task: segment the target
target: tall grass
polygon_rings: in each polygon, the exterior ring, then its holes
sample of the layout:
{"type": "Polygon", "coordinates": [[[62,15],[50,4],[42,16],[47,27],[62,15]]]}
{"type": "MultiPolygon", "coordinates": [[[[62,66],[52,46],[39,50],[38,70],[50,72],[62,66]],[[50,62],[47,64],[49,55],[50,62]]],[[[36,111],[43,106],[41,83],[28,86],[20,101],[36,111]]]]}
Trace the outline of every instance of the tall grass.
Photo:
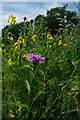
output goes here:
{"type": "Polygon", "coordinates": [[[27,34],[25,33],[26,31],[24,27],[24,35],[20,34],[21,39],[25,39],[23,40],[25,41],[20,43],[20,39],[19,38],[16,42],[13,35],[13,39],[11,39],[6,36],[5,40],[6,40],[6,45],[3,41],[2,47],[3,47],[2,67],[3,71],[2,70],[3,80],[3,88],[2,97],[3,101],[2,120],[6,119],[31,120],[79,120],[80,118],[80,68],[80,28],[79,30],[80,25],[78,25],[69,32],[68,29],[64,29],[64,30],[63,34],[56,35],[52,36],[53,37],[47,35],[49,31],[45,31],[42,27],[43,26],[38,27],[35,25],[31,25],[27,26],[25,23],[25,25],[27,29],[27,34]],[[43,62],[45,63],[35,65],[35,70],[34,68],[34,64],[31,62],[25,59],[28,54],[31,54],[29,53],[33,53],[42,54],[40,55],[44,57],[47,59],[43,62]],[[33,40],[32,36],[34,35],[36,36],[33,40]],[[9,44],[7,44],[8,41],[9,44]],[[35,29],[32,28],[34,27],[35,29]]]}

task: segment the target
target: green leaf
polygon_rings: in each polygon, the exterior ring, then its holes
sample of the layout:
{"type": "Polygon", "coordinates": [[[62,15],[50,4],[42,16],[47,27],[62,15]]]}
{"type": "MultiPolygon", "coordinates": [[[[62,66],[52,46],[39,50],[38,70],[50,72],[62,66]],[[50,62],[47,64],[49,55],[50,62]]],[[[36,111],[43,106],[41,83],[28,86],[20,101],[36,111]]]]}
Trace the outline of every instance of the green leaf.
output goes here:
{"type": "Polygon", "coordinates": [[[27,68],[33,70],[33,68],[28,65],[22,65],[24,66],[20,69],[24,69],[27,68]]]}
{"type": "Polygon", "coordinates": [[[21,107],[25,107],[27,108],[29,107],[25,104],[23,104],[19,102],[15,103],[13,102],[10,104],[21,107]]]}
{"type": "Polygon", "coordinates": [[[39,97],[45,93],[43,89],[42,91],[39,91],[33,99],[33,102],[39,97]]]}
{"type": "Polygon", "coordinates": [[[26,83],[28,91],[28,94],[31,92],[30,85],[28,81],[27,80],[25,81],[26,83]]]}

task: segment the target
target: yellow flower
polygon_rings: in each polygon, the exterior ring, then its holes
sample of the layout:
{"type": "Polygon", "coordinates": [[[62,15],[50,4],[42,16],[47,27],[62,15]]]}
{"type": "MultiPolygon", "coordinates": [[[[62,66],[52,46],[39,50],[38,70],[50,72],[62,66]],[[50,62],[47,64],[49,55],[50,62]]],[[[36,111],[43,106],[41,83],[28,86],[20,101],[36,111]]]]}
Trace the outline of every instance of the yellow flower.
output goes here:
{"type": "Polygon", "coordinates": [[[30,54],[26,53],[21,56],[24,58],[25,58],[30,54]]]}
{"type": "Polygon", "coordinates": [[[8,116],[9,119],[14,118],[14,112],[11,110],[10,109],[8,116]]]}
{"type": "Polygon", "coordinates": [[[14,52],[18,51],[20,48],[20,44],[23,44],[24,43],[24,39],[20,37],[19,37],[17,42],[15,42],[13,46],[14,48],[14,52]]]}
{"type": "Polygon", "coordinates": [[[15,16],[12,14],[11,13],[8,17],[8,20],[7,20],[10,24],[14,24],[16,21],[16,16],[15,16]]]}
{"type": "Polygon", "coordinates": [[[22,110],[20,108],[16,110],[16,113],[18,113],[22,110]]]}
{"type": "Polygon", "coordinates": [[[17,42],[15,42],[12,49],[14,53],[15,52],[18,52],[19,48],[19,43],[17,42]]]}
{"type": "Polygon", "coordinates": [[[11,35],[10,37],[8,36],[9,41],[10,40],[13,40],[13,37],[11,35]]]}
{"type": "Polygon", "coordinates": [[[9,40],[13,40],[12,33],[10,32],[8,32],[8,38],[9,40]]]}
{"type": "Polygon", "coordinates": [[[26,25],[28,26],[30,23],[31,22],[27,20],[26,22],[25,20],[26,25]]]}
{"type": "MultiPolygon", "coordinates": [[[[64,31],[63,28],[59,28],[58,32],[59,31],[61,33],[65,32],[64,31]]],[[[60,24],[59,23],[59,25],[60,25],[60,24]]],[[[61,25],[62,25],[62,24],[61,23],[61,25]]]]}
{"type": "Polygon", "coordinates": [[[19,46],[17,46],[19,45],[15,46],[14,51],[15,52],[19,50],[19,46]]]}
{"type": "Polygon", "coordinates": [[[33,41],[36,41],[37,36],[35,34],[31,37],[33,41]]]}
{"type": "Polygon", "coordinates": [[[14,64],[11,60],[10,58],[7,62],[8,65],[11,66],[14,64]]]}
{"type": "Polygon", "coordinates": [[[58,45],[58,46],[62,45],[63,41],[62,43],[62,40],[59,40],[58,45]]]}
{"type": "Polygon", "coordinates": [[[13,46],[17,46],[18,44],[18,42],[15,42],[13,46]]]}
{"type": "Polygon", "coordinates": [[[19,37],[18,40],[20,44],[23,44],[24,43],[24,39],[21,37],[19,37]]]}
{"type": "Polygon", "coordinates": [[[50,32],[47,33],[47,38],[51,40],[53,40],[53,38],[50,32]]]}
{"type": "Polygon", "coordinates": [[[48,29],[48,27],[45,27],[44,30],[47,31],[48,29]]]}
{"type": "Polygon", "coordinates": [[[18,41],[14,43],[13,47],[14,46],[19,46],[19,45],[24,43],[24,39],[20,37],[19,39],[18,37],[18,41]]]}

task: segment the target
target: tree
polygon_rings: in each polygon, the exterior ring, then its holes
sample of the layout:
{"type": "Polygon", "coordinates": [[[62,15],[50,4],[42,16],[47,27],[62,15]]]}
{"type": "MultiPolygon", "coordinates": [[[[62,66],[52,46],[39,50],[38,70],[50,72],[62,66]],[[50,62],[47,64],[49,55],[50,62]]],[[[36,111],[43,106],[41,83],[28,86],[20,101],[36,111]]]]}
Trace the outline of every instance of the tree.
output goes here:
{"type": "Polygon", "coordinates": [[[59,7],[53,8],[47,11],[47,14],[46,19],[47,23],[46,26],[48,26],[51,31],[52,34],[56,34],[59,29],[59,28],[63,28],[63,30],[66,26],[67,25],[69,24],[70,28],[73,24],[73,28],[76,24],[77,25],[78,20],[77,17],[77,13],[75,12],[73,12],[66,10],[67,6],[67,4],[62,7],[59,7]]]}

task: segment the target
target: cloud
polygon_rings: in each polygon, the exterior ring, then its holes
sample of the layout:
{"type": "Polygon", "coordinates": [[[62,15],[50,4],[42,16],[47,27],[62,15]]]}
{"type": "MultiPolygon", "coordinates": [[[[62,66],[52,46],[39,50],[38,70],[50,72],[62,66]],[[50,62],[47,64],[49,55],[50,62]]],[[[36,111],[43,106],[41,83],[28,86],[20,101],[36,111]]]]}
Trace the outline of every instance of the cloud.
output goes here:
{"type": "MultiPolygon", "coordinates": [[[[7,21],[8,15],[12,13],[13,14],[17,17],[17,22],[21,22],[22,21],[22,17],[27,17],[29,19],[34,19],[37,15],[42,14],[42,15],[46,15],[47,10],[51,10],[49,9],[60,6],[63,6],[64,3],[60,2],[51,2],[53,3],[49,2],[43,2],[45,3],[41,2],[12,2],[14,3],[10,2],[3,2],[2,5],[2,27],[3,27],[9,23],[7,21]]],[[[69,2],[69,9],[70,9],[74,10],[75,8],[74,4],[73,4],[69,2]]],[[[1,26],[0,28],[1,30],[1,26]]]]}
{"type": "Polygon", "coordinates": [[[22,2],[16,3],[17,2],[11,3],[12,2],[8,3],[2,3],[2,23],[4,27],[7,23],[8,25],[7,19],[9,14],[11,14],[11,13],[15,15],[16,17],[17,15],[17,22],[18,22],[22,21],[22,17],[26,16],[28,19],[34,19],[37,15],[42,14],[42,15],[46,15],[47,10],[48,10],[52,7],[62,6],[59,4],[61,3],[55,3],[57,2],[53,3],[44,3],[38,2],[40,3],[33,3],[35,2],[32,3],[28,2],[30,3],[25,2],[27,3],[20,3],[22,2]]]}

